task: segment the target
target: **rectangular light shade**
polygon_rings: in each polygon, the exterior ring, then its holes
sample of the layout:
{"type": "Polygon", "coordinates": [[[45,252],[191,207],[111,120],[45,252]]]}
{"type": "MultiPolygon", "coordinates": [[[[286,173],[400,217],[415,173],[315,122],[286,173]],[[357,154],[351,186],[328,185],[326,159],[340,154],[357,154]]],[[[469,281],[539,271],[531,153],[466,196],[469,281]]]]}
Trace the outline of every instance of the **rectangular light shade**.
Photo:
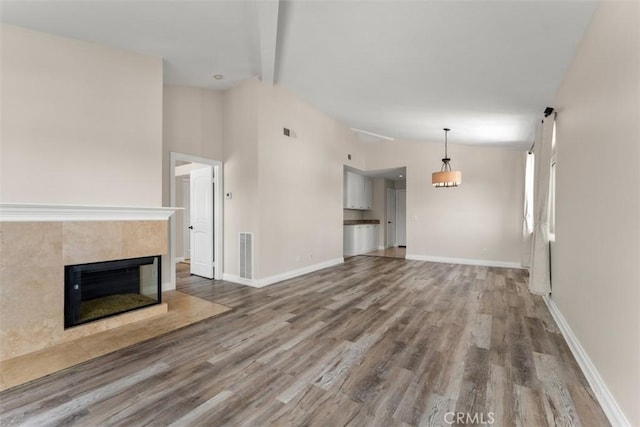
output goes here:
{"type": "Polygon", "coordinates": [[[432,173],[432,184],[436,187],[453,187],[458,186],[461,182],[461,171],[441,171],[432,173]]]}

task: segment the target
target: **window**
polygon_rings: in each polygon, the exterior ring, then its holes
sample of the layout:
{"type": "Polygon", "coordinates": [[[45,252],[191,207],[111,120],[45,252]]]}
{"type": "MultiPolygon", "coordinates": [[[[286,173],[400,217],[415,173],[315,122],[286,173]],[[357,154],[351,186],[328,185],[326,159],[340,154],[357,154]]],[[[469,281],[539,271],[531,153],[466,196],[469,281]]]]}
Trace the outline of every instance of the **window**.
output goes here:
{"type": "Polygon", "coordinates": [[[528,152],[526,158],[525,181],[525,205],[524,210],[525,228],[525,232],[530,235],[533,231],[534,223],[534,211],[533,207],[534,201],[534,176],[535,156],[532,152],[528,152]]]}
{"type": "Polygon", "coordinates": [[[555,241],[556,223],[556,181],[557,159],[556,129],[556,122],[554,118],[552,133],[552,144],[551,163],[549,185],[549,209],[548,213],[549,237],[550,241],[555,241]]]}

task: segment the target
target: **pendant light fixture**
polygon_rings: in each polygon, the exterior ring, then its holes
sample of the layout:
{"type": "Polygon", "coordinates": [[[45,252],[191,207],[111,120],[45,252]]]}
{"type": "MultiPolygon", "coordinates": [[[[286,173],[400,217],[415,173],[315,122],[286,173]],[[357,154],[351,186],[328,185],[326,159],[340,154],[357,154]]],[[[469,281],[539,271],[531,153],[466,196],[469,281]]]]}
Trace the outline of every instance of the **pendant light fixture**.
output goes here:
{"type": "Polygon", "coordinates": [[[436,188],[447,187],[457,187],[461,183],[461,179],[462,175],[461,171],[451,171],[450,159],[451,160],[448,156],[447,145],[447,133],[451,130],[448,128],[444,128],[445,134],[445,156],[442,160],[443,163],[440,172],[436,172],[432,173],[432,183],[436,188]]]}

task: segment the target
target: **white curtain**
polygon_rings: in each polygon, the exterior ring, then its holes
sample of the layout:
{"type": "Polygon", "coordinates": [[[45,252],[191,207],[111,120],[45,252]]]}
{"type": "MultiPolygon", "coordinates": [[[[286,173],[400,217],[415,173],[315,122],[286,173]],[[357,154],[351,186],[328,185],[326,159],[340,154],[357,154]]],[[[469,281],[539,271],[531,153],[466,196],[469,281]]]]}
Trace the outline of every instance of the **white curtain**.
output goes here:
{"type": "MultiPolygon", "coordinates": [[[[533,152],[525,152],[525,173],[524,196],[522,240],[521,255],[521,266],[527,268],[531,266],[532,237],[534,222],[533,202],[534,182],[534,173],[535,157],[533,152]]],[[[541,128],[538,132],[541,133],[541,128]]]]}
{"type": "Polygon", "coordinates": [[[549,247],[549,184],[551,167],[550,162],[551,158],[554,114],[544,119],[538,134],[534,149],[535,160],[534,187],[534,226],[532,239],[531,260],[529,283],[530,291],[537,294],[547,295],[551,293],[549,247]]]}

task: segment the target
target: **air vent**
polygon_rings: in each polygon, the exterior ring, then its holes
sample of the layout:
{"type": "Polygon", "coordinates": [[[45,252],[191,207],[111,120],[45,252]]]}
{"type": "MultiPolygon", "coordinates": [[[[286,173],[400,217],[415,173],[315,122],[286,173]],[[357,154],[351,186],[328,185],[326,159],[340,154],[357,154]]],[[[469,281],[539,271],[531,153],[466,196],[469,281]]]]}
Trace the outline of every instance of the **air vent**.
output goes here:
{"type": "Polygon", "coordinates": [[[252,280],[252,251],[253,233],[247,232],[239,232],[239,248],[240,270],[240,277],[242,278],[252,280]]]}

